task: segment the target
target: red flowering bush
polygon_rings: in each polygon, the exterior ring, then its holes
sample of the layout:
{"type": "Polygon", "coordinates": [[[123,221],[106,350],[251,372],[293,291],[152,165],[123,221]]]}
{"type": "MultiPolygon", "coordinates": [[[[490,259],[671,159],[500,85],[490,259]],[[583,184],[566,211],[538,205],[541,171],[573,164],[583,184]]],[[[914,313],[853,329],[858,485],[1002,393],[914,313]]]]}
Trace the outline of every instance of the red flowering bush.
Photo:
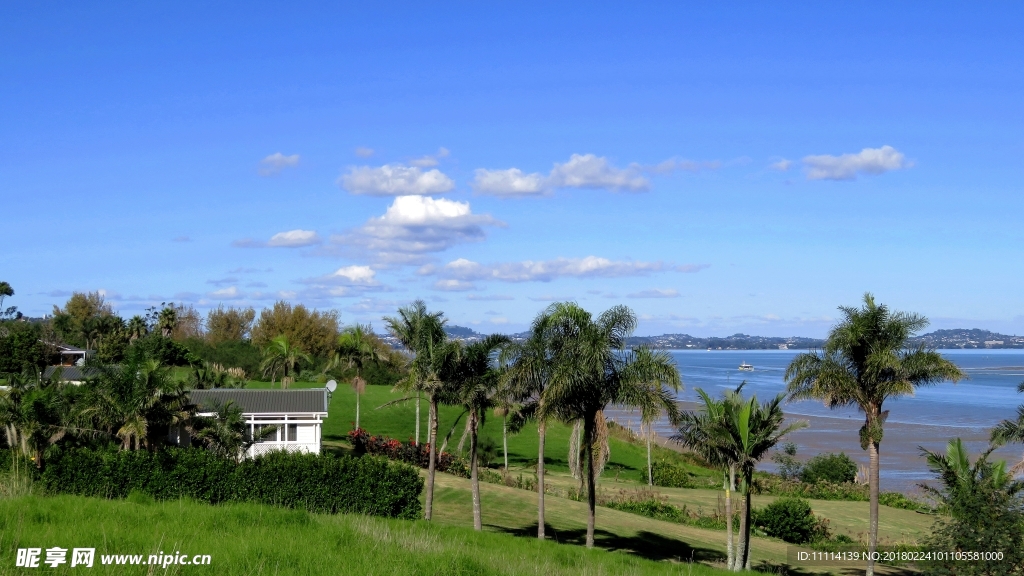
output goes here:
{"type": "MultiPolygon", "coordinates": [[[[349,432],[349,438],[357,455],[367,454],[387,457],[389,459],[403,462],[426,469],[429,465],[429,444],[416,445],[411,439],[404,443],[398,440],[384,436],[373,436],[361,428],[349,432]]],[[[448,452],[443,452],[437,455],[436,470],[465,478],[469,477],[469,467],[465,460],[448,452]]]]}

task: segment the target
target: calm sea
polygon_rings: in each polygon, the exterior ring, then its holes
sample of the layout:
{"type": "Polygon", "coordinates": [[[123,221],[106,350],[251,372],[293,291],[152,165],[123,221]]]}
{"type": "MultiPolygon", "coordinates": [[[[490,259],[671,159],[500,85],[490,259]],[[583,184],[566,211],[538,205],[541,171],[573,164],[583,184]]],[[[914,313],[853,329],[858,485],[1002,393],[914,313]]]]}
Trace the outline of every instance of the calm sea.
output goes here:
{"type": "MultiPolygon", "coordinates": [[[[915,396],[889,401],[883,406],[890,411],[887,432],[882,448],[882,485],[888,489],[906,489],[931,478],[918,448],[918,443],[937,451],[954,435],[973,440],[968,445],[974,452],[984,449],[988,431],[1001,420],[1015,418],[1017,405],[1024,404],[1024,394],[1018,394],[1015,387],[1024,380],[1024,350],[942,350],[942,354],[960,366],[970,378],[957,384],[945,383],[919,389],[915,396]]],[[[678,396],[682,401],[698,401],[695,389],[700,388],[716,396],[746,380],[745,392],[763,400],[785,391],[784,372],[789,363],[800,351],[725,351],[688,350],[672,352],[686,387],[678,396]],[[754,371],[739,371],[738,366],[744,362],[753,365],[754,371]]],[[[801,447],[800,456],[806,458],[819,451],[845,451],[857,460],[866,462],[866,455],[860,449],[855,432],[864,417],[854,408],[829,410],[816,400],[784,404],[787,415],[818,417],[832,419],[825,421],[812,420],[812,428],[796,433],[792,439],[801,447]]],[[[1017,459],[1024,447],[1008,447],[997,452],[1001,458],[1017,459]]],[[[611,414],[615,420],[635,427],[635,416],[619,412],[611,414]]],[[[675,433],[666,420],[656,425],[656,431],[666,437],[675,433]]],[[[763,469],[772,469],[771,462],[766,462],[763,469]]]]}

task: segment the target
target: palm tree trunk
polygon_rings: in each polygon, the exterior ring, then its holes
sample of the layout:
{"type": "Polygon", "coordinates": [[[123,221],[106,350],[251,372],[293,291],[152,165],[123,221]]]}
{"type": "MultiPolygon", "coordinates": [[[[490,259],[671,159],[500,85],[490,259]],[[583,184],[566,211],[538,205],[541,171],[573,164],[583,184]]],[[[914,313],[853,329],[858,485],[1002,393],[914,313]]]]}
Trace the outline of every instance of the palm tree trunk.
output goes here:
{"type": "MultiPolygon", "coordinates": [[[[748,534],[747,525],[747,517],[745,509],[741,509],[740,519],[739,534],[733,562],[731,569],[734,571],[741,571],[743,564],[743,551],[746,546],[746,542],[748,534]]],[[[741,493],[746,491],[744,486],[745,480],[741,480],[741,493]]],[[[740,504],[741,508],[745,508],[745,499],[741,499],[740,504]]]]}
{"type": "Polygon", "coordinates": [[[586,472],[588,504],[589,513],[586,540],[586,545],[589,549],[594,547],[594,542],[596,506],[595,466],[593,452],[593,446],[595,422],[594,416],[588,416],[584,424],[584,439],[586,455],[586,472]]]}
{"type": "Polygon", "coordinates": [[[735,484],[735,464],[730,464],[728,471],[728,476],[725,500],[727,532],[727,569],[732,569],[735,557],[734,546],[733,519],[732,499],[731,497],[735,484]]]}
{"type": "Polygon", "coordinates": [[[437,402],[435,396],[431,394],[429,400],[429,409],[428,424],[429,430],[428,443],[429,457],[427,487],[427,491],[425,497],[425,519],[429,521],[432,516],[432,508],[436,463],[436,444],[437,422],[437,402]]]}
{"type": "Polygon", "coordinates": [[[539,446],[538,451],[538,462],[537,466],[538,488],[538,538],[542,540],[545,538],[545,488],[544,465],[544,455],[546,428],[546,424],[543,420],[538,423],[539,446]]]}
{"type": "Polygon", "coordinates": [[[478,430],[476,412],[474,409],[470,414],[471,427],[470,450],[470,462],[472,491],[473,513],[474,529],[478,531],[482,531],[481,507],[478,474],[478,463],[477,450],[478,430]]]}
{"type": "Polygon", "coordinates": [[[652,424],[649,423],[647,429],[646,441],[647,455],[647,468],[648,474],[649,486],[653,487],[653,473],[651,457],[651,446],[652,424]]]}
{"type": "Polygon", "coordinates": [[[873,576],[874,570],[874,563],[873,556],[877,547],[878,522],[879,508],[879,443],[871,439],[868,446],[869,452],[869,495],[869,538],[868,547],[869,553],[866,571],[866,576],[873,576]]]}
{"type": "Polygon", "coordinates": [[[417,391],[417,399],[415,411],[416,426],[415,433],[415,438],[414,442],[416,446],[419,446],[420,430],[420,406],[421,392],[417,391]]]}
{"type": "Polygon", "coordinates": [[[356,409],[355,428],[358,430],[360,427],[360,395],[358,389],[356,391],[356,409]]]}
{"type": "Polygon", "coordinates": [[[742,567],[746,570],[751,570],[751,559],[750,555],[751,541],[751,493],[750,488],[752,481],[752,472],[750,472],[745,482],[746,486],[744,500],[745,498],[744,513],[744,522],[746,534],[743,553],[743,560],[742,567]]]}
{"type": "Polygon", "coordinates": [[[508,459],[507,436],[507,414],[503,416],[503,449],[504,467],[506,474],[508,471],[508,459]]]}

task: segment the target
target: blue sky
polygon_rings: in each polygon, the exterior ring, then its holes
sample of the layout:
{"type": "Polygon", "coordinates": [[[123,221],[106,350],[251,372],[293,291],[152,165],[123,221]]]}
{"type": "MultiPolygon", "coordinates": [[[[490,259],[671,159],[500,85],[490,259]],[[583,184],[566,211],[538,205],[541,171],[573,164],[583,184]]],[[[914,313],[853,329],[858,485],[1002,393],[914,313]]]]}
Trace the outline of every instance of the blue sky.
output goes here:
{"type": "Polygon", "coordinates": [[[623,302],[641,315],[640,333],[823,335],[842,304],[855,304],[866,290],[896,308],[925,313],[936,327],[978,327],[1024,333],[1020,218],[1024,177],[1024,43],[1021,4],[887,3],[795,3],[449,4],[440,8],[419,3],[345,7],[299,3],[209,5],[179,2],[8,6],[0,23],[0,196],[5,215],[0,274],[18,293],[8,301],[32,316],[47,313],[73,291],[102,290],[121,313],[130,315],[156,302],[267,306],[279,298],[340,311],[345,322],[373,321],[418,297],[456,322],[485,332],[519,330],[552,299],[574,299],[595,312],[623,302]]]}

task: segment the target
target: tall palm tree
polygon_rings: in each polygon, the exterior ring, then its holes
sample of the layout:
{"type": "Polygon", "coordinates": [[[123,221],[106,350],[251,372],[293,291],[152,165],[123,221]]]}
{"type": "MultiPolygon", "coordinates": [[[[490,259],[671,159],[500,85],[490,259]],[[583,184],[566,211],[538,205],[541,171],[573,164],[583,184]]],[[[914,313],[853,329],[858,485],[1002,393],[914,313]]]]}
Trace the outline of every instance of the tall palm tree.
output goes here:
{"type": "Polygon", "coordinates": [[[356,396],[355,428],[360,429],[360,395],[365,389],[366,383],[361,377],[360,372],[367,364],[380,361],[387,358],[386,354],[380,347],[377,340],[372,337],[372,329],[368,326],[356,324],[347,328],[339,335],[337,348],[331,364],[337,366],[344,364],[349,368],[355,368],[356,372],[351,384],[356,396]]]}
{"type": "Polygon", "coordinates": [[[482,341],[465,346],[458,345],[461,349],[456,362],[452,385],[452,399],[464,407],[468,415],[467,423],[470,439],[470,475],[472,490],[474,525],[476,531],[482,530],[482,519],[478,472],[478,440],[479,428],[485,423],[487,411],[494,405],[500,382],[496,359],[498,349],[509,342],[508,337],[501,335],[490,335],[482,341]]]}
{"type": "Polygon", "coordinates": [[[589,510],[586,546],[594,547],[597,464],[594,451],[603,449],[608,436],[603,412],[610,403],[632,408],[648,409],[652,406],[660,406],[669,416],[672,422],[678,421],[679,412],[670,389],[677,390],[682,386],[679,374],[669,354],[641,348],[626,350],[626,340],[636,328],[636,315],[626,306],[613,307],[594,319],[591,314],[574,303],[557,303],[549,307],[553,331],[552,340],[553,372],[540,417],[550,414],[565,422],[581,421],[581,447],[586,468],[585,479],[589,510]]]}
{"type": "Polygon", "coordinates": [[[282,388],[287,388],[290,383],[289,378],[293,378],[297,367],[302,362],[311,362],[311,357],[298,346],[291,344],[286,335],[280,335],[272,339],[264,352],[264,359],[261,365],[264,374],[271,374],[273,383],[279,368],[282,372],[282,388]]]}
{"type": "Polygon", "coordinates": [[[716,400],[699,388],[696,390],[703,404],[698,411],[687,411],[682,413],[679,431],[672,439],[695,452],[711,465],[726,470],[724,486],[725,494],[727,545],[727,569],[733,569],[735,564],[732,494],[736,486],[736,469],[739,458],[728,436],[721,433],[721,428],[729,426],[725,414],[725,402],[737,400],[739,390],[716,400]]]}
{"type": "MultiPolygon", "coordinates": [[[[869,453],[870,516],[868,548],[872,556],[876,549],[878,528],[879,450],[884,424],[889,412],[882,407],[887,399],[913,395],[916,388],[949,380],[955,382],[967,377],[956,365],[922,344],[916,347],[910,347],[909,338],[928,325],[927,319],[917,314],[890,311],[886,306],[877,304],[869,292],[864,295],[862,308],[840,307],[843,319],[832,328],[822,350],[799,355],[788,366],[785,374],[790,400],[819,399],[830,408],[856,406],[866,417],[860,432],[861,447],[869,453]]],[[[874,576],[874,562],[869,555],[866,576],[874,576]]]]}
{"type": "MultiPolygon", "coordinates": [[[[429,313],[423,300],[416,300],[410,305],[399,309],[397,317],[383,317],[389,333],[407,350],[415,356],[417,352],[417,348],[427,335],[421,333],[435,329],[435,324],[440,323],[443,331],[444,318],[442,312],[429,313]]],[[[415,424],[414,443],[419,446],[421,425],[420,414],[420,400],[423,390],[423,381],[417,377],[404,380],[398,384],[407,391],[415,391],[417,395],[415,410],[415,424]]],[[[416,376],[411,369],[410,376],[416,376]]]]}
{"type": "Polygon", "coordinates": [[[551,339],[551,315],[545,311],[538,315],[532,322],[528,337],[524,341],[511,342],[504,346],[499,357],[500,364],[505,367],[503,374],[506,403],[515,407],[511,414],[509,427],[515,433],[530,419],[536,419],[538,432],[537,482],[538,486],[538,538],[543,540],[545,536],[545,471],[544,464],[545,442],[548,410],[543,409],[545,393],[550,382],[553,366],[551,339]]]}

